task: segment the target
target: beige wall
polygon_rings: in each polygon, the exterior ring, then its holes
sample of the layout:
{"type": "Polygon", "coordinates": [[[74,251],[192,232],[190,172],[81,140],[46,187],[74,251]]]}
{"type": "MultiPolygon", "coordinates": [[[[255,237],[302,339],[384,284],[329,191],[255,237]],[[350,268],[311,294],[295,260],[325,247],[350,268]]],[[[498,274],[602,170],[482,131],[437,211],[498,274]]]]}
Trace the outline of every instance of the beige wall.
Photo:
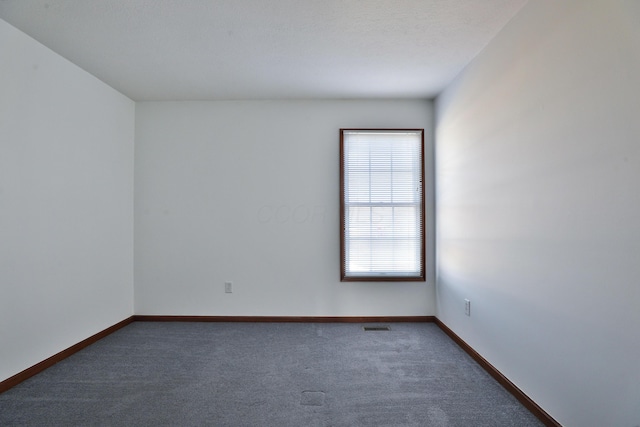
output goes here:
{"type": "Polygon", "coordinates": [[[0,68],[0,381],[5,379],[122,320],[133,314],[133,148],[135,107],[133,102],[0,19],[0,43],[2,55],[0,68]]]}
{"type": "Polygon", "coordinates": [[[135,305],[137,314],[321,316],[422,316],[435,314],[433,225],[432,102],[419,100],[377,101],[326,101],[153,102],[136,104],[136,202],[135,243],[136,250],[135,305]],[[428,181],[426,186],[429,196],[428,267],[429,281],[415,283],[341,283],[339,268],[339,131],[341,127],[426,128],[428,181]],[[224,281],[233,281],[233,294],[224,294],[224,281]]]}
{"type": "Polygon", "coordinates": [[[640,222],[640,2],[582,0],[568,1],[531,1],[437,100],[436,139],[437,225],[437,316],[479,352],[563,425],[581,427],[640,425],[640,333],[640,222]],[[464,298],[471,299],[471,317],[464,315],[464,298]]]}

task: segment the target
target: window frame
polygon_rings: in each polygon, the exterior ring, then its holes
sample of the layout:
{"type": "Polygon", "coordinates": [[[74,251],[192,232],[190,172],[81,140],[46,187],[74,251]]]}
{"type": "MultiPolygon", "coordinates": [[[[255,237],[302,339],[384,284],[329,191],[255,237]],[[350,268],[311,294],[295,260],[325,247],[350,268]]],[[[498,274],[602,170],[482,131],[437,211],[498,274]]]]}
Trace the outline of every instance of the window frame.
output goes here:
{"type": "Polygon", "coordinates": [[[425,189],[425,146],[424,129],[416,128],[341,128],[340,131],[340,278],[341,282],[422,282],[426,281],[426,221],[425,214],[426,210],[425,189]],[[418,231],[420,242],[420,274],[413,276],[387,274],[375,275],[361,275],[353,276],[347,275],[346,268],[346,220],[345,215],[346,211],[345,190],[345,151],[344,136],[345,132],[420,132],[421,141],[420,152],[421,159],[420,166],[421,193],[420,210],[420,227],[418,231]]]}

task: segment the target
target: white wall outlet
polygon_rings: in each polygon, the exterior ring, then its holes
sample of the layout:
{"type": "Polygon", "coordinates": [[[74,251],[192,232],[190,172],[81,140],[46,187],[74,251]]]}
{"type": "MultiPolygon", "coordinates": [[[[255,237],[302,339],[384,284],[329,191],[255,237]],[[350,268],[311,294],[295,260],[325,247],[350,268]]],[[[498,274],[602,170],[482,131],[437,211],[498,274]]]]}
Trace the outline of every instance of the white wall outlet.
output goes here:
{"type": "Polygon", "coordinates": [[[232,282],[226,282],[224,283],[225,287],[225,293],[232,293],[232,286],[233,286],[232,282]]]}
{"type": "Polygon", "coordinates": [[[469,299],[465,299],[465,315],[470,316],[470,301],[469,299]]]}

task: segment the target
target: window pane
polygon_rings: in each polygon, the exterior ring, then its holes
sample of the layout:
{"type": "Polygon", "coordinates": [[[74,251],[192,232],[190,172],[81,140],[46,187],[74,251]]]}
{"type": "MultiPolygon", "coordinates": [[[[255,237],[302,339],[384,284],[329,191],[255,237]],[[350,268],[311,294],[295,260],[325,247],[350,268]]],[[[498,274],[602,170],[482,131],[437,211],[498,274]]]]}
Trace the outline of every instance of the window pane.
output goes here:
{"type": "Polygon", "coordinates": [[[343,257],[341,264],[343,281],[352,278],[367,279],[388,277],[393,280],[398,278],[424,280],[424,234],[423,225],[424,206],[422,182],[423,131],[399,131],[343,130],[341,134],[342,171],[342,197],[341,210],[343,233],[341,241],[343,257]]]}

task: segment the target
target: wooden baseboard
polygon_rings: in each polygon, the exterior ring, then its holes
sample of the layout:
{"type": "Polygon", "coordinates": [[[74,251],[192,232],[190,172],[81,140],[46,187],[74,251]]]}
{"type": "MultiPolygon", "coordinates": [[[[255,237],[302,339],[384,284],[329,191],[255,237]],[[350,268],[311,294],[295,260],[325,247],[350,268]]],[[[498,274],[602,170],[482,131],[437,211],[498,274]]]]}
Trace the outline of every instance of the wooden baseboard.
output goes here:
{"type": "Polygon", "coordinates": [[[153,315],[134,315],[132,320],[137,321],[166,322],[266,322],[312,323],[396,323],[401,322],[405,323],[410,322],[416,323],[429,322],[435,322],[435,316],[359,316],[355,317],[345,316],[314,317],[306,316],[175,316],[153,315]]]}
{"type": "Polygon", "coordinates": [[[436,317],[435,322],[441,329],[482,367],[486,371],[504,387],[509,392],[542,422],[548,427],[563,427],[559,423],[546,412],[513,383],[454,332],[436,317]]]}
{"type": "Polygon", "coordinates": [[[97,333],[86,339],[26,369],[0,383],[0,393],[4,392],[29,378],[41,372],[73,354],[94,343],[114,332],[133,322],[133,317],[130,317],[102,331],[97,333]]]}

